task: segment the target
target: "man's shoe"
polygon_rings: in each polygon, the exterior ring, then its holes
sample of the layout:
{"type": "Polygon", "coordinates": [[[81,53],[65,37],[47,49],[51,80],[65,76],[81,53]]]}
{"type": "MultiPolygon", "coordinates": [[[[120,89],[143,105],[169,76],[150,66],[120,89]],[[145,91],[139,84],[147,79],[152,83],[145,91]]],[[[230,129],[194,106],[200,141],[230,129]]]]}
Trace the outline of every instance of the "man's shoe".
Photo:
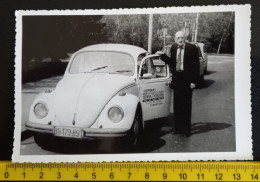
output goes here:
{"type": "Polygon", "coordinates": [[[191,133],[187,133],[183,135],[185,136],[183,137],[187,138],[191,136],[191,133]]]}
{"type": "Polygon", "coordinates": [[[175,135],[173,134],[179,134],[181,133],[176,130],[172,130],[171,133],[171,134],[175,135]]]}

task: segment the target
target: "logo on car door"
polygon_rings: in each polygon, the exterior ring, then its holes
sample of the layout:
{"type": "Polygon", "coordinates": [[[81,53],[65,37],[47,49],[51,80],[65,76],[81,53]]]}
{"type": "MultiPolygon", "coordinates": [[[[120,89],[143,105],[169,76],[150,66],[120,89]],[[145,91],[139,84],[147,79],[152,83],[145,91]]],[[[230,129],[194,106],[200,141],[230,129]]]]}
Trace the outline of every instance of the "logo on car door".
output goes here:
{"type": "Polygon", "coordinates": [[[153,106],[162,105],[164,102],[164,90],[158,90],[155,88],[150,88],[152,89],[148,88],[150,89],[144,89],[143,94],[143,103],[148,104],[151,106],[153,106]]]}

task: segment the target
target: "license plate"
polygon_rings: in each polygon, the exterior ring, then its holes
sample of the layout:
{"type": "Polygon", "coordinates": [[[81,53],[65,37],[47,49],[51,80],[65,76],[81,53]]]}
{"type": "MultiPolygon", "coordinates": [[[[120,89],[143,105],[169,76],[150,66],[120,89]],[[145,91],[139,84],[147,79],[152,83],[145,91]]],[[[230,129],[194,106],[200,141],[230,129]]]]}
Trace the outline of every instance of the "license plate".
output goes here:
{"type": "Polygon", "coordinates": [[[55,126],[54,129],[54,135],[57,136],[63,137],[76,138],[82,138],[83,136],[83,131],[81,129],[77,128],[65,127],[55,126]]]}

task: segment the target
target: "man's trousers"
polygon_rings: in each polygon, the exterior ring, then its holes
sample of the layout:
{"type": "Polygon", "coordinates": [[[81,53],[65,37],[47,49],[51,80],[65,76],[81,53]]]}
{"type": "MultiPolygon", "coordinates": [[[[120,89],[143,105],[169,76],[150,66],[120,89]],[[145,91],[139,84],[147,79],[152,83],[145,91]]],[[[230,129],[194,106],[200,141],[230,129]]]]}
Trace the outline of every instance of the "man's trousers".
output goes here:
{"type": "Polygon", "coordinates": [[[176,133],[178,133],[186,135],[190,135],[191,133],[191,122],[192,102],[192,90],[190,87],[190,83],[185,73],[186,72],[177,72],[172,76],[174,76],[174,80],[173,84],[174,90],[174,129],[176,133]]]}

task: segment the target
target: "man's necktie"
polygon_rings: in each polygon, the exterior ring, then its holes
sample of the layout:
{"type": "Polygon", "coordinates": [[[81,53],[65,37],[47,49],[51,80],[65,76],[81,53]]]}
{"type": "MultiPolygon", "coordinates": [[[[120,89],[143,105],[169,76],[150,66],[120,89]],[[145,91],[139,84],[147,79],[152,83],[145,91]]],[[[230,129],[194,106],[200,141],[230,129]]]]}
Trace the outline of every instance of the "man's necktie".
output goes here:
{"type": "Polygon", "coordinates": [[[178,47],[176,48],[180,49],[177,56],[176,65],[176,71],[179,71],[181,66],[181,58],[183,47],[183,45],[178,45],[178,47]]]}

